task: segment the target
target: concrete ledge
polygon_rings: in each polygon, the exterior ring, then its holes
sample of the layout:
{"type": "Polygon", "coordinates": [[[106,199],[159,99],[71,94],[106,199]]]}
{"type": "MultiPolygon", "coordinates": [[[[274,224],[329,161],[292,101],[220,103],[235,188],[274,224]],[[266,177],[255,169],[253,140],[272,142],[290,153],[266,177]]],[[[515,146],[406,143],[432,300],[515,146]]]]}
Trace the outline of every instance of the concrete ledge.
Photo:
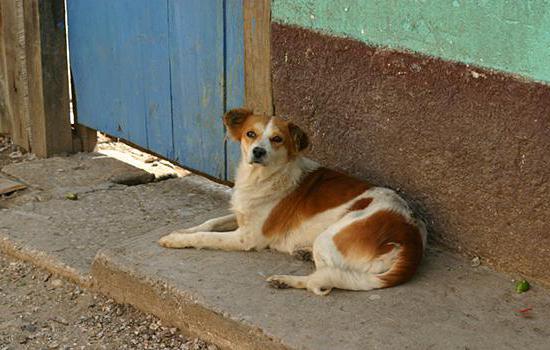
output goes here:
{"type": "Polygon", "coordinates": [[[142,177],[145,172],[108,157],[89,155],[77,155],[69,157],[48,159],[10,165],[4,168],[13,176],[18,176],[32,185],[31,192],[24,196],[17,196],[8,209],[0,209],[0,251],[34,263],[84,286],[91,286],[90,268],[95,255],[102,248],[124,242],[175,222],[185,223],[186,218],[195,218],[217,208],[229,198],[228,188],[194,175],[134,186],[127,186],[108,182],[114,177],[142,177]],[[68,192],[78,194],[78,200],[70,200],[65,197],[68,192]]]}
{"type": "Polygon", "coordinates": [[[284,349],[285,347],[262,332],[261,329],[244,325],[210,309],[185,290],[180,290],[167,283],[125,267],[132,266],[129,262],[120,264],[121,261],[114,262],[107,254],[99,253],[94,262],[92,269],[92,273],[96,282],[95,287],[98,291],[109,296],[118,302],[131,304],[144,311],[158,316],[162,321],[177,327],[190,336],[199,337],[207,341],[212,342],[224,349],[284,349]]]}
{"type": "Polygon", "coordinates": [[[88,288],[92,286],[92,280],[90,275],[83,274],[75,268],[68,265],[54,256],[40,250],[30,248],[24,245],[22,246],[11,240],[7,234],[0,232],[0,252],[18,259],[29,262],[38,267],[42,268],[67,279],[83,287],[88,288]]]}
{"type": "Polygon", "coordinates": [[[92,273],[96,288],[120,302],[129,303],[147,312],[151,313],[193,335],[197,335],[228,349],[278,349],[282,347],[294,349],[384,349],[411,348],[415,349],[514,348],[546,349],[550,316],[546,311],[550,305],[550,297],[545,290],[536,288],[522,295],[516,294],[511,280],[484,267],[471,267],[468,262],[438,249],[431,248],[419,274],[413,281],[395,288],[365,292],[335,291],[327,297],[318,297],[300,290],[277,290],[267,287],[265,277],[275,273],[307,274],[314,267],[289,256],[269,251],[257,252],[230,252],[163,249],[156,244],[156,239],[174,228],[169,226],[123,244],[101,250],[94,262],[92,273]],[[516,310],[533,306],[533,318],[523,318],[516,310]]]}

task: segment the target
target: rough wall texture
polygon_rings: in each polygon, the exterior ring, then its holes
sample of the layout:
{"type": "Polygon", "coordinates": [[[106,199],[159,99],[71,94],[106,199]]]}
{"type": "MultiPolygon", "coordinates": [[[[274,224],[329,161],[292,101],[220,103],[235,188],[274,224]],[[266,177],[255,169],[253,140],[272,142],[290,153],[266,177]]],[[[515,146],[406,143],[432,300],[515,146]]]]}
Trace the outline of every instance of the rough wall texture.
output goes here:
{"type": "Polygon", "coordinates": [[[479,256],[489,263],[506,271],[531,277],[550,285],[550,162],[550,87],[483,70],[420,55],[375,48],[354,40],[337,38],[294,27],[273,23],[272,28],[272,61],[275,114],[288,116],[307,131],[313,143],[309,154],[324,164],[399,190],[411,201],[430,224],[433,238],[446,245],[466,253],[479,256]]]}
{"type": "Polygon", "coordinates": [[[493,0],[453,0],[443,1],[437,0],[405,1],[369,0],[272,0],[272,16],[275,21],[320,31],[338,36],[349,37],[372,45],[411,50],[437,57],[515,73],[537,80],[550,82],[550,66],[547,61],[550,56],[550,0],[505,1],[493,0]]]}

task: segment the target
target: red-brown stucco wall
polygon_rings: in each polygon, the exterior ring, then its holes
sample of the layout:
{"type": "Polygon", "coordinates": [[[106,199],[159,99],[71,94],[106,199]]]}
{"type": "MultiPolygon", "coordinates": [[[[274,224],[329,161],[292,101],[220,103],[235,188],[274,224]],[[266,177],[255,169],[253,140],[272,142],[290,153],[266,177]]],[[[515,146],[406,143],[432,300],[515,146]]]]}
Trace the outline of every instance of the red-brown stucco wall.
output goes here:
{"type": "Polygon", "coordinates": [[[371,47],[353,40],[332,37],[296,27],[272,23],[272,64],[275,113],[290,118],[308,132],[312,144],[309,155],[323,164],[398,190],[410,201],[430,225],[432,239],[447,246],[467,254],[480,256],[484,261],[505,271],[533,278],[550,285],[550,153],[550,86],[523,80],[519,78],[408,52],[400,52],[371,47]]]}

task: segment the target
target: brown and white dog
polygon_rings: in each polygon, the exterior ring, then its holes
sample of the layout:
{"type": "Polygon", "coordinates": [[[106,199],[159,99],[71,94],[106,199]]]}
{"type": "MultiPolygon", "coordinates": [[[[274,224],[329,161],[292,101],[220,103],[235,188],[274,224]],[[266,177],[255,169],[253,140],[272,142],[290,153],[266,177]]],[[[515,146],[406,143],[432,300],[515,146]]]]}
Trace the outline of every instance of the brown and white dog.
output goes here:
{"type": "Polygon", "coordinates": [[[280,118],[254,114],[247,109],[234,109],[225,114],[223,120],[232,138],[241,142],[241,159],[231,200],[233,214],[209,220],[195,227],[176,231],[161,238],[159,242],[162,246],[172,248],[185,248],[189,247],[228,250],[258,250],[269,248],[292,254],[311,252],[317,270],[308,276],[276,275],[267,279],[275,287],[303,288],[319,295],[326,295],[334,288],[354,290],[367,290],[394,286],[404,282],[412,277],[421,261],[427,235],[424,223],[413,218],[412,212],[406,202],[393,191],[387,188],[373,187],[366,182],[323,167],[300,154],[308,145],[308,138],[299,127],[280,118]]]}

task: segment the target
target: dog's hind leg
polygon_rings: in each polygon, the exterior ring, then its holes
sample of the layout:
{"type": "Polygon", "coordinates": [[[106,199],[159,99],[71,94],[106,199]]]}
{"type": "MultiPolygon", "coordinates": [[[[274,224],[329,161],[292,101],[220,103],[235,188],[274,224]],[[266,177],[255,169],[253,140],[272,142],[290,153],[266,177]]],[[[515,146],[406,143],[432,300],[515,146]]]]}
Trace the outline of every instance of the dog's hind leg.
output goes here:
{"type": "Polygon", "coordinates": [[[318,295],[328,295],[333,288],[361,291],[365,291],[383,287],[383,284],[376,274],[349,270],[344,270],[334,267],[322,267],[311,274],[307,276],[277,275],[271,276],[267,280],[274,288],[293,288],[306,289],[318,295]]]}
{"type": "Polygon", "coordinates": [[[301,261],[309,261],[313,262],[313,252],[309,249],[296,249],[292,254],[294,257],[301,261]]]}

